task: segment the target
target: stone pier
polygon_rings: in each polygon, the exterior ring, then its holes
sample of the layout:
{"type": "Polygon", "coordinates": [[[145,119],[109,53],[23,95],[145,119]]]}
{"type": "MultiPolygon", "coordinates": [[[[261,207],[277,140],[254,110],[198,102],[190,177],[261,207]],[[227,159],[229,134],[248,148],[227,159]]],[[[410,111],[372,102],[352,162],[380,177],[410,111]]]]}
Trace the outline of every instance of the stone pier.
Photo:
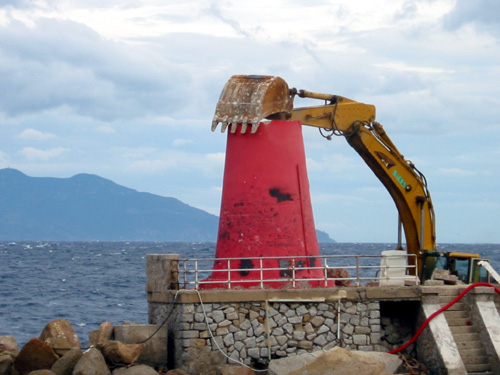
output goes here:
{"type": "Polygon", "coordinates": [[[183,368],[193,371],[193,367],[201,363],[206,366],[237,362],[248,365],[265,367],[273,359],[326,350],[338,346],[346,349],[384,352],[402,344],[411,337],[417,316],[420,298],[420,287],[346,287],[303,289],[203,290],[176,290],[172,281],[177,273],[177,257],[170,255],[149,255],[147,288],[150,324],[164,324],[168,325],[169,349],[169,367],[183,368]],[[399,301],[403,307],[410,308],[410,312],[394,311],[394,301],[399,301]]]}

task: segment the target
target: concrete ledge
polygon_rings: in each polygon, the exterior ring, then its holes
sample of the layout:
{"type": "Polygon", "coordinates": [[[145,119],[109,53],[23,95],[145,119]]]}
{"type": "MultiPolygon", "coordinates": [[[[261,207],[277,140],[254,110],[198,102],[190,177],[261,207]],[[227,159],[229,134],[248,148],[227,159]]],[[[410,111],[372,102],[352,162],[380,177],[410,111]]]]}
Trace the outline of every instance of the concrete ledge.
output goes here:
{"type": "Polygon", "coordinates": [[[421,287],[413,286],[407,287],[376,287],[366,288],[366,298],[370,299],[383,300],[391,300],[395,301],[402,300],[420,300],[422,294],[421,287]]]}
{"type": "MultiPolygon", "coordinates": [[[[263,301],[316,302],[332,302],[340,300],[356,301],[369,299],[380,300],[419,300],[421,297],[420,287],[371,287],[367,288],[359,287],[339,287],[335,288],[293,289],[279,290],[273,289],[265,290],[204,290],[199,292],[203,302],[240,302],[263,301]]],[[[194,290],[178,291],[173,290],[160,293],[148,293],[148,302],[153,303],[173,303],[177,292],[176,303],[195,303],[199,302],[199,296],[194,290]]]]}

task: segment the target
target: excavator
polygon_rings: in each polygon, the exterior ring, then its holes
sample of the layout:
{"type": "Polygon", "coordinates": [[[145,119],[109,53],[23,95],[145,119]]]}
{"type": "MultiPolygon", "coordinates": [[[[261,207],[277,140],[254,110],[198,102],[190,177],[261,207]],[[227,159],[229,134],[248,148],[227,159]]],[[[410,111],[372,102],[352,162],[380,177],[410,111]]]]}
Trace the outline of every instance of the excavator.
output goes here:
{"type": "Polygon", "coordinates": [[[489,280],[489,261],[474,253],[445,252],[439,251],[436,245],[435,220],[434,208],[425,177],[410,160],[405,159],[386,133],[383,126],[375,120],[376,111],[375,106],[359,102],[337,95],[325,94],[290,88],[284,79],[276,76],[248,75],[234,75],[226,84],[219,98],[212,124],[213,132],[221,122],[221,132],[229,128],[231,132],[241,131],[255,133],[262,121],[277,119],[282,120],[299,121],[304,125],[316,127],[326,139],[331,140],[333,135],[344,137],[350,146],[355,150],[385,187],[394,201],[399,214],[397,249],[413,255],[409,261],[408,274],[419,277],[421,284],[431,278],[436,269],[445,270],[467,284],[489,280]],[[305,107],[294,107],[295,97],[319,100],[324,104],[305,107]],[[402,231],[405,236],[405,245],[402,240],[402,231]]]}

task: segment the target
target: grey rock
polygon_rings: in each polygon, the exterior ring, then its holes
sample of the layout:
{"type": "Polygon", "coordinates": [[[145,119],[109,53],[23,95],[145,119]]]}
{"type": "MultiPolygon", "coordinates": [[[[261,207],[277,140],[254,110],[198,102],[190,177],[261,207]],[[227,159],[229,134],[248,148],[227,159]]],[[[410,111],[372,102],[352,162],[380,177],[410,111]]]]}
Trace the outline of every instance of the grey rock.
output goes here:
{"type": "Polygon", "coordinates": [[[315,345],[324,346],[327,342],[327,341],[324,335],[319,335],[321,336],[316,337],[313,342],[315,345]]]}
{"type": "Polygon", "coordinates": [[[234,340],[233,334],[230,333],[225,336],[224,335],[223,341],[225,346],[227,347],[233,345],[234,345],[235,341],[234,340]]]}
{"type": "Polygon", "coordinates": [[[98,349],[92,348],[83,354],[81,358],[76,365],[73,371],[73,375],[110,375],[110,371],[105,361],[104,357],[98,349]]]}
{"type": "Polygon", "coordinates": [[[217,310],[212,312],[212,317],[216,323],[219,323],[225,320],[225,315],[223,311],[217,310]]]}
{"type": "Polygon", "coordinates": [[[260,349],[258,348],[251,348],[247,350],[248,357],[249,355],[251,358],[258,359],[260,358],[260,349]]]}
{"type": "Polygon", "coordinates": [[[301,317],[303,316],[296,316],[288,318],[288,322],[292,324],[297,324],[302,323],[303,318],[301,317]]]}
{"type": "Polygon", "coordinates": [[[75,369],[77,362],[82,358],[83,354],[81,350],[77,348],[72,348],[65,354],[54,363],[51,368],[51,371],[58,375],[72,375],[74,369],[75,369]]]}
{"type": "Polygon", "coordinates": [[[283,324],[283,328],[288,334],[292,334],[294,329],[293,325],[289,323],[288,323],[284,325],[283,324]]]}

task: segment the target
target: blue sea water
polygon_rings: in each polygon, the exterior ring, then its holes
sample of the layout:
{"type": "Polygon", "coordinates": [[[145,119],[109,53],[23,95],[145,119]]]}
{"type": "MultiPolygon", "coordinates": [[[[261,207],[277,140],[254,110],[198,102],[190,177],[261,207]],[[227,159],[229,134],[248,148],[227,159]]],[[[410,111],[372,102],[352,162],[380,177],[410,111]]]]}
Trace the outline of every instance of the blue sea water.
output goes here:
{"type": "MultiPolygon", "coordinates": [[[[180,254],[182,258],[210,258],[214,256],[215,243],[176,243],[122,242],[0,242],[0,335],[13,335],[21,346],[33,337],[38,337],[47,323],[58,318],[64,318],[71,322],[82,344],[86,345],[89,332],[98,328],[102,322],[109,321],[115,325],[130,321],[145,325],[148,321],[147,302],[145,288],[146,276],[145,271],[147,254],[180,254]]],[[[342,243],[322,244],[321,252],[325,255],[368,254],[378,255],[380,251],[393,248],[394,244],[342,243]]],[[[475,252],[490,259],[494,268],[500,269],[500,244],[467,245],[463,244],[443,244],[438,247],[444,251],[454,251],[475,252]]]]}

